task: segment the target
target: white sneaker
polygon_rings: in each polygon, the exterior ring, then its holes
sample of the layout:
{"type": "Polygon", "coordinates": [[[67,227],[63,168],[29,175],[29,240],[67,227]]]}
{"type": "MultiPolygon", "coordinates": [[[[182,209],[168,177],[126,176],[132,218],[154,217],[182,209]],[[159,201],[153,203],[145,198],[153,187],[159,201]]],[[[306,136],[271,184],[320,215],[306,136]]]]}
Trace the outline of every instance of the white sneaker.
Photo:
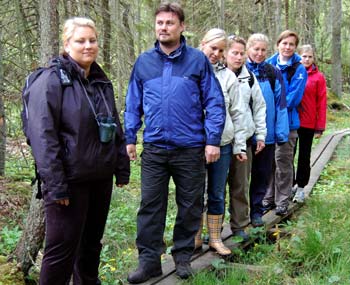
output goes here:
{"type": "Polygon", "coordinates": [[[293,202],[300,203],[304,203],[305,199],[305,197],[304,188],[298,187],[295,196],[294,194],[293,202]]]}

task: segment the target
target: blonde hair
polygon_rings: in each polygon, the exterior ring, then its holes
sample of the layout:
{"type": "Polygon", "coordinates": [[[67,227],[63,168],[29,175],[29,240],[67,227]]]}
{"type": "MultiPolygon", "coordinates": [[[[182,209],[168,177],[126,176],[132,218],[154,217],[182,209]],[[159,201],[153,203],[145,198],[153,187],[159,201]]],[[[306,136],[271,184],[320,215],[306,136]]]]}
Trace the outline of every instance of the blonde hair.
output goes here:
{"type": "Polygon", "coordinates": [[[248,49],[253,46],[256,42],[262,42],[266,43],[267,47],[269,44],[269,40],[267,36],[261,33],[254,33],[248,38],[247,45],[247,49],[248,49]]]}
{"type": "Polygon", "coordinates": [[[298,53],[301,55],[306,52],[311,52],[313,56],[313,60],[315,64],[316,62],[316,56],[314,48],[309,44],[305,44],[307,45],[303,45],[298,49],[298,53]]]}
{"type": "Polygon", "coordinates": [[[74,32],[77,27],[89,27],[95,32],[96,38],[97,36],[97,32],[95,24],[91,19],[83,17],[75,17],[67,20],[65,22],[63,29],[62,36],[62,40],[63,44],[67,43],[72,36],[73,36],[74,32]]]}
{"type": "Polygon", "coordinates": [[[227,44],[227,40],[226,33],[224,30],[217,28],[213,28],[207,32],[203,38],[201,43],[200,48],[201,49],[203,48],[203,44],[209,43],[210,42],[214,42],[214,43],[222,41],[226,42],[225,43],[226,46],[227,44]]]}

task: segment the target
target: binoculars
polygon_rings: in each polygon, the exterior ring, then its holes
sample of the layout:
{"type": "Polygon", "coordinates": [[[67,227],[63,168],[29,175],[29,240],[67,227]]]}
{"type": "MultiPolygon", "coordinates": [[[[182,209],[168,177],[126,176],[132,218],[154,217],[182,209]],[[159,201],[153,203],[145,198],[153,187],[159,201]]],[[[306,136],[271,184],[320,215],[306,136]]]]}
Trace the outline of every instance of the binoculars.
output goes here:
{"type": "Polygon", "coordinates": [[[116,133],[116,129],[117,125],[116,125],[114,117],[106,116],[98,116],[96,119],[98,125],[99,131],[99,137],[101,142],[104,143],[108,143],[114,139],[116,133]]]}

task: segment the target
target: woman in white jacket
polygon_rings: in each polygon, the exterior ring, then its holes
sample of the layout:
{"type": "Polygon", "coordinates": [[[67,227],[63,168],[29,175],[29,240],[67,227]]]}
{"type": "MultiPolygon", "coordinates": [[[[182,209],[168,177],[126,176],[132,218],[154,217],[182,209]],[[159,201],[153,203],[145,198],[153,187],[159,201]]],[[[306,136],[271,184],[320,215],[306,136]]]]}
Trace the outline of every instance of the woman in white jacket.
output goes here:
{"type": "Polygon", "coordinates": [[[249,209],[249,179],[251,171],[252,159],[252,151],[251,146],[253,142],[257,144],[255,153],[257,154],[264,148],[264,144],[267,131],[266,128],[266,105],[258,81],[253,73],[249,72],[245,65],[246,57],[246,43],[244,39],[236,36],[230,36],[228,39],[228,47],[226,55],[226,60],[228,68],[236,74],[239,82],[239,95],[244,102],[244,121],[248,131],[246,138],[247,142],[247,161],[242,164],[239,159],[233,157],[230,168],[228,179],[230,198],[230,204],[229,208],[230,214],[230,223],[233,234],[247,240],[249,235],[244,231],[251,221],[253,226],[258,226],[262,225],[262,220],[258,221],[250,218],[249,209]]]}
{"type": "MultiPolygon", "coordinates": [[[[227,41],[225,32],[220,29],[212,29],[207,32],[202,41],[200,48],[208,58],[211,63],[224,95],[226,111],[226,120],[224,129],[221,140],[220,151],[220,159],[213,163],[207,165],[208,175],[208,182],[207,191],[208,195],[207,206],[207,224],[209,235],[209,245],[212,249],[216,250],[218,254],[223,256],[231,254],[231,250],[226,247],[222,242],[221,237],[221,230],[225,208],[225,188],[228,171],[233,152],[242,161],[246,160],[246,130],[242,112],[244,105],[240,96],[238,96],[238,82],[236,76],[221,63],[227,41]]],[[[201,247],[201,228],[196,237],[196,247],[201,247]]]]}

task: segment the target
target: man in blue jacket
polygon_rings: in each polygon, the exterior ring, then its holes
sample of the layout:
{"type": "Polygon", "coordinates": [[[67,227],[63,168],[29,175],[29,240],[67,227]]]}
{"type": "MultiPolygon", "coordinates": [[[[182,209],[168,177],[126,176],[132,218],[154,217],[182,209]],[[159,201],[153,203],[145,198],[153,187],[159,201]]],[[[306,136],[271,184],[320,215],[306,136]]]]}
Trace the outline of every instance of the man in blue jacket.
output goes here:
{"type": "Polygon", "coordinates": [[[194,238],[200,223],[202,211],[203,192],[205,183],[205,163],[215,162],[220,156],[220,142],[225,120],[225,110],[223,94],[216,80],[209,62],[202,52],[187,45],[182,33],[184,29],[184,12],[178,3],[162,3],[155,13],[155,28],[157,40],[153,48],[140,55],[135,64],[131,76],[126,97],[125,128],[127,151],[131,160],[136,160],[136,148],[137,132],[142,124],[142,116],[145,123],[141,170],[141,203],[137,218],[137,237],[136,242],[139,253],[139,265],[136,271],[128,274],[129,283],[141,283],[162,274],[161,263],[161,256],[163,249],[163,235],[165,226],[168,198],[168,184],[171,176],[176,186],[176,199],[178,210],[174,228],[172,253],[178,277],[185,279],[192,275],[190,261],[194,248],[194,238]]]}

